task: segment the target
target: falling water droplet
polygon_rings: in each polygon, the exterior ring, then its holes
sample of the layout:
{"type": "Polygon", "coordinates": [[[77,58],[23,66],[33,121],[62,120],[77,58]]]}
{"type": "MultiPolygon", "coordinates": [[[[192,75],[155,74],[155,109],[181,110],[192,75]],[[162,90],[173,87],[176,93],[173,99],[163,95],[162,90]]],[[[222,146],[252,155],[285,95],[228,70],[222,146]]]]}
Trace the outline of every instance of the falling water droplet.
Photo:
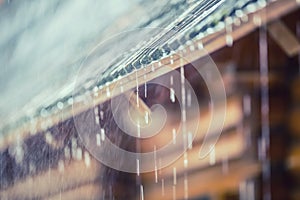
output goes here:
{"type": "Polygon", "coordinates": [[[58,165],[58,171],[61,173],[65,172],[64,171],[64,161],[63,160],[59,160],[58,165]]]}
{"type": "MultiPolygon", "coordinates": [[[[146,77],[147,79],[146,74],[144,74],[144,82],[145,80],[144,87],[144,97],[147,98],[147,84],[146,77]]],[[[145,67],[145,69],[146,69],[146,68],[145,67]]]]}
{"type": "Polygon", "coordinates": [[[104,118],[104,114],[102,110],[100,110],[100,119],[103,120],[104,118]]]}
{"type": "Polygon", "coordinates": [[[96,135],[96,142],[97,146],[100,146],[101,144],[101,136],[98,132],[96,135]]]}
{"type": "Polygon", "coordinates": [[[176,175],[177,171],[176,173],[176,167],[173,167],[173,184],[176,185],[177,183],[177,173],[176,175]]]}
{"type": "Polygon", "coordinates": [[[188,200],[186,199],[188,199],[188,177],[186,172],[184,175],[184,199],[188,200]]]}
{"type": "Polygon", "coordinates": [[[140,185],[140,200],[144,200],[144,192],[143,185],[140,185]]]}
{"type": "Polygon", "coordinates": [[[175,185],[172,187],[173,191],[173,200],[176,200],[176,186],[175,185]]]}
{"type": "Polygon", "coordinates": [[[77,143],[77,141],[75,137],[72,137],[71,141],[71,145],[72,151],[71,149],[72,157],[72,158],[76,158],[77,143]]]}
{"type": "Polygon", "coordinates": [[[145,123],[148,124],[149,122],[149,112],[147,110],[145,113],[145,123]]]}
{"type": "Polygon", "coordinates": [[[136,159],[136,164],[137,174],[139,177],[140,173],[140,160],[138,159],[136,159]]]}
{"type": "Polygon", "coordinates": [[[175,146],[176,142],[176,129],[174,127],[172,130],[173,143],[175,146]]]}
{"type": "Polygon", "coordinates": [[[200,41],[197,43],[197,47],[200,51],[201,50],[204,48],[202,41],[200,41]]]}
{"type": "Polygon", "coordinates": [[[78,146],[76,153],[77,151],[76,156],[77,161],[78,160],[82,160],[82,149],[79,147],[78,146]]]}
{"type": "Polygon", "coordinates": [[[63,104],[62,102],[58,102],[57,104],[57,108],[61,110],[62,110],[64,105],[63,104]]]}
{"type": "Polygon", "coordinates": [[[95,122],[98,126],[100,123],[99,116],[97,114],[95,117],[95,122]]]}
{"type": "Polygon", "coordinates": [[[141,121],[137,120],[137,135],[139,139],[141,136],[141,131],[140,122],[141,121]]]}
{"type": "Polygon", "coordinates": [[[106,87],[106,93],[107,97],[110,97],[111,93],[110,95],[110,91],[109,87],[106,87]]]}
{"type": "Polygon", "coordinates": [[[190,132],[188,132],[188,148],[191,149],[192,149],[193,143],[193,134],[190,132]]]}
{"type": "Polygon", "coordinates": [[[162,187],[162,196],[166,195],[165,194],[165,190],[164,179],[161,179],[162,187]]]}
{"type": "Polygon", "coordinates": [[[192,45],[189,46],[189,48],[191,52],[195,51],[195,47],[193,43],[192,45]]]}
{"type": "Polygon", "coordinates": [[[137,69],[135,74],[136,76],[136,104],[139,109],[139,87],[138,76],[137,69]]]}
{"type": "Polygon", "coordinates": [[[154,64],[151,64],[151,71],[154,72],[155,70],[154,64]]]}
{"type": "Polygon", "coordinates": [[[102,128],[100,129],[101,139],[103,142],[105,139],[105,130],[106,129],[102,128]]]}
{"type": "Polygon", "coordinates": [[[228,47],[232,47],[233,43],[233,40],[232,35],[228,34],[226,36],[226,43],[228,47]]]}
{"type": "Polygon", "coordinates": [[[173,88],[170,88],[170,99],[173,104],[175,101],[175,92],[173,88]]]}
{"type": "Polygon", "coordinates": [[[191,100],[192,102],[191,97],[191,90],[188,90],[187,93],[187,107],[191,107],[191,100]]]}
{"type": "Polygon", "coordinates": [[[211,146],[211,151],[209,155],[209,163],[210,165],[214,165],[216,162],[215,150],[214,146],[211,146]]]}
{"type": "Polygon", "coordinates": [[[188,156],[187,152],[184,152],[184,168],[187,168],[188,166],[188,156]]]}
{"type": "Polygon", "coordinates": [[[64,155],[67,160],[69,160],[71,155],[70,154],[70,149],[67,145],[64,149],[64,155]]]}
{"type": "Polygon", "coordinates": [[[90,166],[91,162],[90,164],[91,159],[90,161],[90,156],[88,152],[86,150],[84,153],[84,158],[85,164],[87,168],[90,167],[90,166]]]}
{"type": "Polygon", "coordinates": [[[256,15],[253,16],[253,22],[256,26],[260,27],[262,24],[262,20],[260,16],[256,14],[256,15]]]}
{"type": "Polygon", "coordinates": [[[99,115],[99,111],[98,106],[95,106],[94,109],[94,113],[96,116],[99,115]]]}
{"type": "Polygon", "coordinates": [[[154,160],[155,174],[155,183],[159,182],[158,181],[158,173],[157,162],[156,151],[157,153],[156,147],[154,144],[154,160]]]}

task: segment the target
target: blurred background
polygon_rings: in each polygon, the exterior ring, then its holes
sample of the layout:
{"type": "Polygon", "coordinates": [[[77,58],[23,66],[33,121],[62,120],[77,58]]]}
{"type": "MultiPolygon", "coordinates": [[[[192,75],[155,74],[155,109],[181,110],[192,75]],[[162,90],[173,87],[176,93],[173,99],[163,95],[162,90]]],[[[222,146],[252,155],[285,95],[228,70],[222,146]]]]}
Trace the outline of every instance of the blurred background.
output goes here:
{"type": "MultiPolygon", "coordinates": [[[[205,200],[300,199],[300,19],[299,0],[231,0],[225,1],[203,0],[198,1],[188,0],[152,1],[130,0],[96,1],[92,0],[78,1],[0,0],[0,199],[194,199],[205,200]],[[187,138],[187,150],[175,161],[163,166],[164,160],[169,160],[179,149],[175,148],[163,157],[155,157],[153,161],[153,171],[140,174],[141,163],[133,163],[135,173],[123,172],[109,167],[99,161],[97,149],[108,139],[118,147],[134,152],[155,152],[166,144],[179,142],[182,135],[187,138]],[[123,94],[126,98],[135,121],[148,123],[148,114],[153,122],[162,120],[159,115],[151,114],[153,105],[162,104],[168,115],[167,122],[155,137],[141,139],[127,134],[118,126],[113,117],[112,100],[121,101],[123,94]],[[203,68],[207,62],[219,70],[223,83],[207,85],[206,79],[197,70],[203,68]],[[194,139],[190,139],[191,129],[176,134],[176,130],[181,130],[182,125],[188,127],[199,124],[194,139]],[[206,157],[199,157],[199,151],[205,142],[212,145],[206,157]],[[168,87],[146,84],[151,80],[168,83],[168,87]],[[209,87],[216,91],[217,101],[212,103],[209,87]],[[196,109],[200,109],[200,115],[189,115],[189,109],[196,109]],[[78,120],[84,120],[85,127],[81,130],[76,124],[78,120]],[[182,83],[182,79],[174,77],[174,71],[182,75],[187,83],[182,83]],[[212,115],[218,124],[209,129],[212,115]],[[224,86],[226,101],[219,96],[224,86]],[[187,121],[182,113],[187,111],[187,121]],[[216,130],[222,125],[221,134],[216,130]],[[190,97],[195,92],[195,98],[190,97]]],[[[118,158],[113,152],[108,152],[122,167],[127,160],[118,158]]],[[[210,81],[217,82],[214,75],[207,75],[210,81]]],[[[123,124],[129,123],[122,114],[123,124]]]]}

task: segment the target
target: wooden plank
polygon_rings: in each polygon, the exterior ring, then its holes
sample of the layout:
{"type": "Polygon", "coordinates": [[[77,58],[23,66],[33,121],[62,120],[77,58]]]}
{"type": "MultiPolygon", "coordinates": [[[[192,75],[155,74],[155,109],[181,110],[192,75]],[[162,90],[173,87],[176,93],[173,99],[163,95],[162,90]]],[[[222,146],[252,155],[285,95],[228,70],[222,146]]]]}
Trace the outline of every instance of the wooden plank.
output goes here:
{"type": "Polygon", "coordinates": [[[282,21],[278,20],[274,22],[269,24],[267,28],[270,35],[284,51],[288,56],[292,57],[300,53],[300,44],[298,40],[294,34],[288,29],[282,21]]]}
{"type": "MultiPolygon", "coordinates": [[[[200,159],[199,157],[199,153],[202,143],[196,144],[198,145],[193,145],[192,149],[187,151],[187,161],[185,167],[185,159],[183,155],[173,163],[166,167],[160,170],[160,173],[164,175],[164,177],[169,178],[173,177],[173,168],[176,168],[176,173],[181,176],[187,169],[190,171],[202,169],[207,167],[211,167],[215,164],[225,162],[229,162],[229,160],[240,159],[243,155],[246,149],[245,139],[243,133],[236,130],[233,130],[230,132],[222,134],[217,142],[213,151],[209,155],[204,158],[200,159]]],[[[143,177],[145,180],[155,182],[155,172],[150,173],[145,173],[143,177]]],[[[171,156],[170,154],[166,156],[171,156]]]]}
{"type": "MultiPolygon", "coordinates": [[[[228,173],[222,173],[222,166],[217,166],[213,167],[193,173],[188,173],[188,198],[195,198],[201,196],[201,195],[221,193],[225,191],[227,192],[234,191],[238,190],[239,184],[242,181],[246,180],[247,178],[256,176],[261,170],[261,165],[253,161],[245,160],[240,160],[229,163],[228,173]]],[[[173,199],[173,191],[174,185],[176,190],[176,199],[184,199],[185,194],[184,189],[184,176],[182,176],[177,178],[177,182],[175,186],[173,183],[173,179],[164,179],[164,193],[162,194],[162,177],[159,178],[159,182],[147,185],[144,187],[145,195],[145,199],[173,199]]]]}

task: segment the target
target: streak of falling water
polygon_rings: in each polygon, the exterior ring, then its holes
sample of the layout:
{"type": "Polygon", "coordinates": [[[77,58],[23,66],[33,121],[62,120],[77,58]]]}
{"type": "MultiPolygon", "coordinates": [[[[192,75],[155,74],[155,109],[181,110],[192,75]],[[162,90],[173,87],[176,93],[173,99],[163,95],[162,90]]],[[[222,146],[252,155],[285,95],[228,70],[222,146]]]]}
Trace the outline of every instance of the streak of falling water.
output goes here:
{"type": "Polygon", "coordinates": [[[104,118],[104,114],[102,110],[100,110],[100,119],[103,120],[104,118]]]}
{"type": "Polygon", "coordinates": [[[138,109],[139,107],[139,87],[138,76],[137,69],[135,74],[136,76],[136,102],[138,109]]]}
{"type": "Polygon", "coordinates": [[[151,64],[151,71],[154,72],[155,70],[154,64],[151,64]]]}
{"type": "Polygon", "coordinates": [[[191,96],[191,92],[190,88],[187,92],[187,107],[191,107],[191,101],[192,103],[191,96]]]}
{"type": "MultiPolygon", "coordinates": [[[[185,78],[185,73],[183,63],[183,59],[181,55],[180,60],[180,73],[181,91],[181,98],[182,102],[181,109],[181,115],[182,113],[181,120],[182,125],[183,139],[184,149],[187,150],[188,144],[187,137],[186,118],[186,97],[185,78]]],[[[187,169],[188,163],[188,155],[186,150],[184,153],[184,168],[186,169],[184,172],[184,199],[188,199],[188,173],[187,169]]]]}
{"type": "Polygon", "coordinates": [[[145,118],[144,116],[145,120],[145,123],[148,124],[149,124],[149,112],[147,110],[145,113],[145,118]]]}
{"type": "Polygon", "coordinates": [[[177,176],[176,167],[173,167],[173,184],[176,185],[177,183],[177,176]]]}
{"type": "Polygon", "coordinates": [[[210,165],[214,165],[216,162],[215,147],[213,146],[211,146],[211,150],[212,149],[209,155],[209,163],[210,165]]]}
{"type": "MultiPolygon", "coordinates": [[[[297,28],[297,36],[299,40],[300,38],[300,21],[299,19],[296,26],[297,26],[296,30],[297,28]]],[[[298,58],[299,72],[299,76],[300,74],[300,51],[298,54],[298,58]]]]}
{"type": "Polygon", "coordinates": [[[176,130],[174,127],[172,130],[172,136],[173,144],[176,144],[176,130]]]}
{"type": "Polygon", "coordinates": [[[95,122],[98,126],[100,123],[99,110],[97,105],[96,107],[95,105],[94,112],[95,118],[95,122]]]}
{"type": "MultiPolygon", "coordinates": [[[[147,81],[146,80],[147,78],[146,74],[144,74],[144,82],[146,82],[144,83],[144,97],[147,98],[147,81]]],[[[146,69],[146,68],[145,68],[146,69]]],[[[146,72],[145,73],[146,73],[146,72]]]]}
{"type": "Polygon", "coordinates": [[[156,146],[155,144],[154,146],[154,158],[155,172],[155,183],[159,182],[158,181],[158,175],[157,162],[156,151],[157,153],[156,146]]]}
{"type": "Polygon", "coordinates": [[[84,161],[87,168],[89,168],[91,164],[90,156],[88,152],[86,150],[84,153],[84,161]]]}
{"type": "Polygon", "coordinates": [[[265,189],[264,187],[263,198],[265,200],[271,200],[271,184],[270,180],[271,178],[270,165],[270,161],[267,153],[269,150],[270,140],[269,117],[269,90],[268,83],[269,81],[268,76],[269,72],[268,65],[268,50],[267,35],[267,31],[265,25],[259,29],[259,53],[260,73],[261,95],[261,130],[262,134],[261,138],[262,146],[261,145],[262,151],[262,176],[264,183],[265,189]]]}
{"type": "Polygon", "coordinates": [[[176,200],[176,186],[175,185],[172,187],[173,191],[173,200],[176,200]]]}
{"type": "Polygon", "coordinates": [[[144,192],[143,185],[140,185],[140,200],[144,200],[144,192]]]}
{"type": "Polygon", "coordinates": [[[100,129],[101,140],[104,141],[105,139],[105,129],[103,128],[100,129]]]}
{"type": "Polygon", "coordinates": [[[137,128],[137,135],[139,139],[141,137],[141,133],[140,122],[141,121],[137,120],[137,126],[136,124],[137,128]]]}
{"type": "Polygon", "coordinates": [[[184,163],[184,168],[187,169],[188,167],[188,156],[187,152],[184,152],[184,161],[183,165],[184,163]]]}
{"type": "Polygon", "coordinates": [[[184,199],[188,200],[187,199],[189,198],[188,191],[188,177],[186,172],[184,175],[184,199]]]}
{"type": "Polygon", "coordinates": [[[111,93],[110,95],[110,90],[108,86],[106,88],[106,93],[107,97],[110,97],[111,93]]]}
{"type": "Polygon", "coordinates": [[[171,74],[170,79],[170,87],[171,85],[170,90],[170,99],[173,104],[175,101],[175,92],[173,86],[174,80],[173,82],[173,77],[171,74]]]}
{"type": "Polygon", "coordinates": [[[166,195],[165,194],[165,190],[164,179],[161,179],[162,189],[162,196],[166,195]]]}
{"type": "Polygon", "coordinates": [[[186,99],[185,82],[184,67],[182,66],[180,67],[181,83],[181,102],[182,100],[181,107],[181,119],[182,127],[183,139],[184,149],[188,148],[187,147],[187,141],[186,118],[186,99]]]}
{"type": "Polygon", "coordinates": [[[138,177],[140,174],[140,160],[138,159],[136,159],[136,163],[137,173],[138,177]]]}
{"type": "Polygon", "coordinates": [[[96,142],[97,146],[100,146],[101,144],[101,137],[99,133],[97,133],[96,136],[96,142]]]}
{"type": "Polygon", "coordinates": [[[170,99],[173,104],[175,101],[175,92],[173,88],[170,88],[170,99]]]}

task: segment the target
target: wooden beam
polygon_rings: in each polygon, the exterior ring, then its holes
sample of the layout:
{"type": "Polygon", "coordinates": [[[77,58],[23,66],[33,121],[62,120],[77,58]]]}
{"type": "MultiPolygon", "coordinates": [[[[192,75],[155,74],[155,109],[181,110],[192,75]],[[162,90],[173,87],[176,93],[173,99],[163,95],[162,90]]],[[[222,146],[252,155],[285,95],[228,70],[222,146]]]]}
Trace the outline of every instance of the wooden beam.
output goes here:
{"type": "Polygon", "coordinates": [[[274,22],[269,24],[267,27],[268,31],[270,35],[277,43],[288,56],[292,57],[300,53],[300,44],[297,38],[292,32],[292,31],[288,29],[288,27],[280,20],[278,20],[274,22]]]}

